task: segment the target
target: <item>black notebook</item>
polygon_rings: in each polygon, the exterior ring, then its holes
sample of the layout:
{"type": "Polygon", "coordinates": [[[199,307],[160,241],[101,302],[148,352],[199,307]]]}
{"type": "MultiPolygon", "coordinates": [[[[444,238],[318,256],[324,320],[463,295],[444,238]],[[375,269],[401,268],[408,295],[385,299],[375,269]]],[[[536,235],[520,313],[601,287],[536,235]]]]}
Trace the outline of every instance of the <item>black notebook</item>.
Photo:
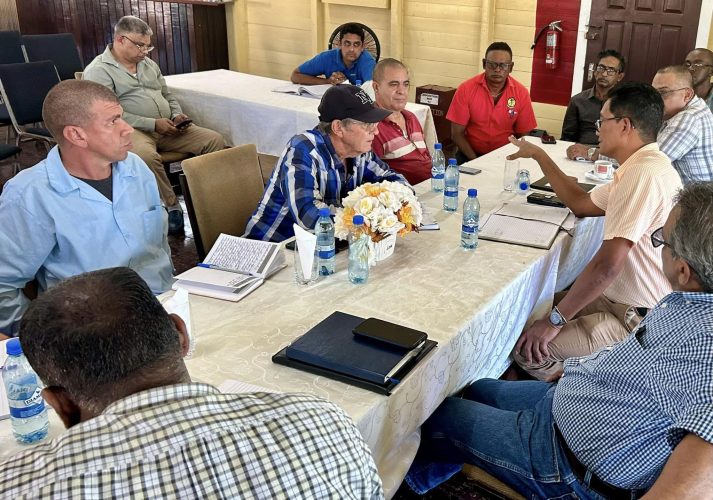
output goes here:
{"type": "Polygon", "coordinates": [[[273,362],[289,366],[320,375],[325,376],[383,394],[388,395],[415,364],[436,346],[436,342],[427,339],[415,348],[410,350],[387,345],[382,342],[357,337],[353,333],[353,329],[365,320],[363,318],[336,311],[272,357],[273,362]]]}
{"type": "MultiPolygon", "coordinates": [[[[545,191],[554,192],[552,187],[546,177],[543,177],[531,184],[531,188],[540,190],[545,191]]],[[[595,186],[594,184],[582,183],[578,182],[578,184],[584,191],[588,192],[592,190],[595,186]]]]}

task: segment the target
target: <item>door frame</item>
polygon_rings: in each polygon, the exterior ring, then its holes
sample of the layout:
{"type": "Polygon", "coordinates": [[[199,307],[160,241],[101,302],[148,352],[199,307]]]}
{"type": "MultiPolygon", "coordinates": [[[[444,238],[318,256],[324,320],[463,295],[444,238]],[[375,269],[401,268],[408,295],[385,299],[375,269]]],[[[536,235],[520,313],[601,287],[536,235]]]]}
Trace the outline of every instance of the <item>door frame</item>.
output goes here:
{"type": "MultiPolygon", "coordinates": [[[[590,16],[592,0],[581,0],[580,7],[579,25],[577,31],[577,39],[572,87],[572,95],[578,94],[583,89],[583,82],[584,68],[586,61],[587,40],[585,37],[590,16]]],[[[696,38],[695,47],[708,47],[708,43],[713,15],[713,2],[708,0],[701,0],[701,10],[696,38]]]]}

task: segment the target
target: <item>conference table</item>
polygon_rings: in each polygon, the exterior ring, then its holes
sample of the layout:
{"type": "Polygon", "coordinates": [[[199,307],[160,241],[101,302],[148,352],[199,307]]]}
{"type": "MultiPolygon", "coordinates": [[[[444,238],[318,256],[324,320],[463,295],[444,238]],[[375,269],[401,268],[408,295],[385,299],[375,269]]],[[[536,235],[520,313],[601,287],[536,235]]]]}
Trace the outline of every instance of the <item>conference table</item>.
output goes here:
{"type": "MultiPolygon", "coordinates": [[[[186,362],[193,379],[218,386],[233,379],[272,391],[313,393],[337,404],[353,419],[371,449],[388,498],[392,496],[401,483],[420,443],[420,426],[446,397],[455,393],[477,378],[501,376],[510,361],[509,355],[525,323],[544,316],[551,306],[553,293],[573,282],[601,244],[603,217],[578,220],[572,236],[562,231],[548,250],[482,240],[473,252],[460,248],[461,208],[454,213],[442,211],[442,194],[431,192],[429,180],[415,187],[422,204],[438,220],[440,230],[408,234],[398,239],[393,256],[373,267],[366,285],[352,285],[347,278],[345,251],[337,254],[336,274],[304,287],[295,282],[291,255],[287,255],[288,267],[269,278],[262,286],[237,303],[190,295],[191,323],[197,339],[196,351],[186,362]],[[404,379],[389,397],[326,378],[272,363],[271,356],[336,310],[364,317],[376,317],[420,330],[439,343],[404,379]]],[[[467,188],[477,187],[483,215],[505,203],[524,203],[524,196],[502,191],[504,157],[516,149],[510,144],[468,163],[483,170],[478,176],[460,174],[460,208],[467,188]]],[[[568,142],[544,146],[564,171],[582,180],[591,165],[567,160],[564,153],[568,142]]],[[[21,448],[11,438],[9,421],[0,421],[0,461],[21,448]]],[[[529,169],[533,182],[542,174],[533,160],[520,160],[521,167],[529,169]]],[[[52,411],[51,435],[57,435],[63,429],[52,411]]]]}
{"type": "MultiPolygon", "coordinates": [[[[289,86],[291,82],[222,69],[216,70],[165,76],[167,87],[181,104],[182,110],[198,124],[212,129],[222,134],[229,145],[255,144],[259,153],[279,156],[292,136],[315,127],[318,122],[318,107],[320,100],[313,97],[274,92],[276,88],[289,86]]],[[[415,114],[424,129],[425,142],[431,149],[437,140],[436,132],[430,108],[424,104],[408,103],[406,108],[415,114]]]]}

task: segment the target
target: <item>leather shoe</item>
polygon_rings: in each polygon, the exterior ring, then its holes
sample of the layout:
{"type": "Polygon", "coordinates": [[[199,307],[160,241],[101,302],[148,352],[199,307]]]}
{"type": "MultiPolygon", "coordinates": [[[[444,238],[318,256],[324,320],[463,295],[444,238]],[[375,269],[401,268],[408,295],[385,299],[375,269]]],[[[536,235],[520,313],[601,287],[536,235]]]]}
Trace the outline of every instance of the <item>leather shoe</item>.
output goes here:
{"type": "Polygon", "coordinates": [[[183,212],[180,210],[172,210],[168,212],[168,235],[180,235],[184,233],[184,221],[183,212]]]}

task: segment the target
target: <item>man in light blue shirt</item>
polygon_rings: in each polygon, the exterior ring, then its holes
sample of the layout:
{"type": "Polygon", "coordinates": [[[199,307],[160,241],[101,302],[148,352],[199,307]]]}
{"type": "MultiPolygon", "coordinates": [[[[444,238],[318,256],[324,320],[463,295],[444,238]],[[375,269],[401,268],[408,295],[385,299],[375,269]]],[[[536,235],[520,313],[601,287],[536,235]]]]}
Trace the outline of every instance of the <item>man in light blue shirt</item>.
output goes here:
{"type": "Polygon", "coordinates": [[[0,198],[0,335],[17,335],[18,321],[30,302],[22,291],[27,283],[36,279],[40,292],[71,276],[98,269],[119,266],[128,266],[135,270],[157,294],[171,289],[172,265],[166,233],[167,217],[161,203],[155,178],[144,162],[130,152],[132,128],[122,118],[122,109],[114,92],[95,82],[71,80],[60,83],[48,93],[43,106],[43,120],[58,144],[50,152],[46,159],[7,182],[0,198]]]}
{"type": "Polygon", "coordinates": [[[339,84],[345,82],[356,84],[358,79],[362,83],[372,79],[372,75],[376,62],[371,54],[364,50],[364,30],[358,24],[348,23],[341,28],[339,47],[322,52],[304,63],[294,70],[291,76],[291,82],[306,85],[331,84],[339,84]]]}

